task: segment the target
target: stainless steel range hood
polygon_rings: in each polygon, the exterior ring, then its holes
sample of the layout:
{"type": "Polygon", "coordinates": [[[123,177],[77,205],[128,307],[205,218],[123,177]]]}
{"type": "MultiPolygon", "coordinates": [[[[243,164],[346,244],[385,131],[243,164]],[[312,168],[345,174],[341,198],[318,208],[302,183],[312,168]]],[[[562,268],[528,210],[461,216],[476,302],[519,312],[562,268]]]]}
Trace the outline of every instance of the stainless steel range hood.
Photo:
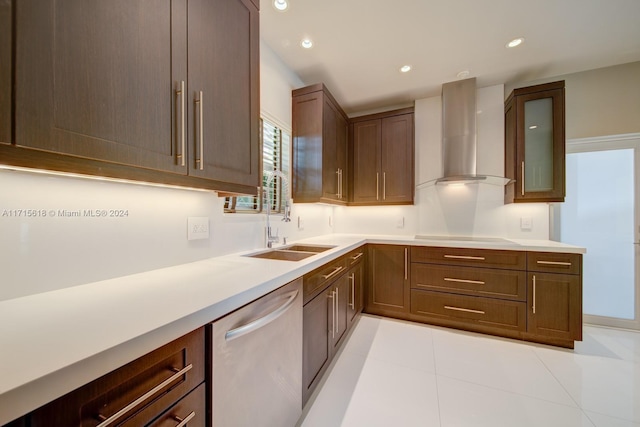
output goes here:
{"type": "Polygon", "coordinates": [[[420,185],[419,188],[429,185],[438,184],[465,183],[484,183],[505,186],[510,180],[506,178],[487,175],[478,175],[476,169],[477,145],[476,122],[476,77],[442,84],[442,135],[443,177],[420,185]]]}

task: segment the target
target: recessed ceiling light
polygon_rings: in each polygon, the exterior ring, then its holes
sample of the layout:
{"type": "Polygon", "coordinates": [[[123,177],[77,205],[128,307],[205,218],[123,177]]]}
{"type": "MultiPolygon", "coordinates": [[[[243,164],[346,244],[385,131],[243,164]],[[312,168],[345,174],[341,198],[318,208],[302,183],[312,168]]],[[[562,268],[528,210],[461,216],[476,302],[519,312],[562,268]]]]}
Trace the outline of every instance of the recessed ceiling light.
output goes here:
{"type": "Polygon", "coordinates": [[[280,11],[284,11],[288,8],[289,4],[288,4],[287,0],[273,0],[273,4],[274,8],[280,11]]]}
{"type": "Polygon", "coordinates": [[[507,48],[512,48],[518,46],[524,42],[524,38],[517,38],[512,40],[508,43],[506,45],[507,48]]]}
{"type": "Polygon", "coordinates": [[[411,71],[412,67],[409,65],[405,65],[401,67],[400,70],[402,73],[406,73],[410,71],[411,71]]]}
{"type": "Polygon", "coordinates": [[[306,49],[310,49],[313,45],[313,43],[310,39],[306,38],[302,40],[300,44],[301,44],[302,47],[306,49]]]}
{"type": "Polygon", "coordinates": [[[457,78],[461,79],[466,78],[468,77],[470,73],[469,72],[468,70],[462,70],[464,71],[460,71],[457,75],[457,78]]]}
{"type": "Polygon", "coordinates": [[[537,129],[537,125],[531,125],[533,126],[529,126],[529,129],[534,130],[532,129],[537,129]]]}

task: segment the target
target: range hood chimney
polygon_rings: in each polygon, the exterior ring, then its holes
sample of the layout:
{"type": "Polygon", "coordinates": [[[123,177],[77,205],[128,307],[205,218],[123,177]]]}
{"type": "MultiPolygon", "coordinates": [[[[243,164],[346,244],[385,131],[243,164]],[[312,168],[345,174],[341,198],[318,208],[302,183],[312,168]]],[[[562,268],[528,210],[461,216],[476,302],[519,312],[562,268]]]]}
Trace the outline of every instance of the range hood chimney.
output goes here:
{"type": "Polygon", "coordinates": [[[510,180],[505,178],[485,175],[478,175],[476,169],[477,142],[476,127],[476,77],[442,84],[442,146],[444,177],[434,180],[436,184],[461,183],[486,183],[496,185],[506,185],[510,180]]]}

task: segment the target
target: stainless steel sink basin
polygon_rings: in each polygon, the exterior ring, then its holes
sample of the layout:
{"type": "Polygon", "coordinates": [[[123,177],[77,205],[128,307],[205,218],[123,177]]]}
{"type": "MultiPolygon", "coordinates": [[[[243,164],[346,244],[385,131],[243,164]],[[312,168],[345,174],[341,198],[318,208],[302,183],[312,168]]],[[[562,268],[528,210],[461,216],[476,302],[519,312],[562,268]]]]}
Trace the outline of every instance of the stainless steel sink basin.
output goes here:
{"type": "Polygon", "coordinates": [[[301,244],[295,244],[297,245],[286,246],[288,247],[277,248],[280,250],[294,251],[301,252],[307,252],[320,253],[333,248],[336,246],[307,245],[301,244]]]}
{"type": "Polygon", "coordinates": [[[335,246],[304,245],[292,245],[284,247],[247,255],[247,257],[267,259],[291,261],[299,261],[330,249],[335,246]]]}

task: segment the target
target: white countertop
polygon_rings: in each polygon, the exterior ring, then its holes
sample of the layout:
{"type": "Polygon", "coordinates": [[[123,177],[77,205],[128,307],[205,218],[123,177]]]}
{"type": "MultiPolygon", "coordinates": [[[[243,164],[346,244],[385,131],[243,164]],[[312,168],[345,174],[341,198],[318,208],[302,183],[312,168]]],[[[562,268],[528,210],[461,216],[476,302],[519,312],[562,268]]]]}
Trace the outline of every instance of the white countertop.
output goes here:
{"type": "Polygon", "coordinates": [[[258,251],[254,250],[102,281],[0,302],[0,426],[201,326],[206,324],[366,243],[373,243],[531,251],[585,253],[585,249],[556,242],[525,240],[479,241],[428,239],[416,239],[412,236],[372,236],[332,234],[308,239],[300,242],[337,246],[332,249],[297,262],[250,258],[241,255],[258,251]]]}

